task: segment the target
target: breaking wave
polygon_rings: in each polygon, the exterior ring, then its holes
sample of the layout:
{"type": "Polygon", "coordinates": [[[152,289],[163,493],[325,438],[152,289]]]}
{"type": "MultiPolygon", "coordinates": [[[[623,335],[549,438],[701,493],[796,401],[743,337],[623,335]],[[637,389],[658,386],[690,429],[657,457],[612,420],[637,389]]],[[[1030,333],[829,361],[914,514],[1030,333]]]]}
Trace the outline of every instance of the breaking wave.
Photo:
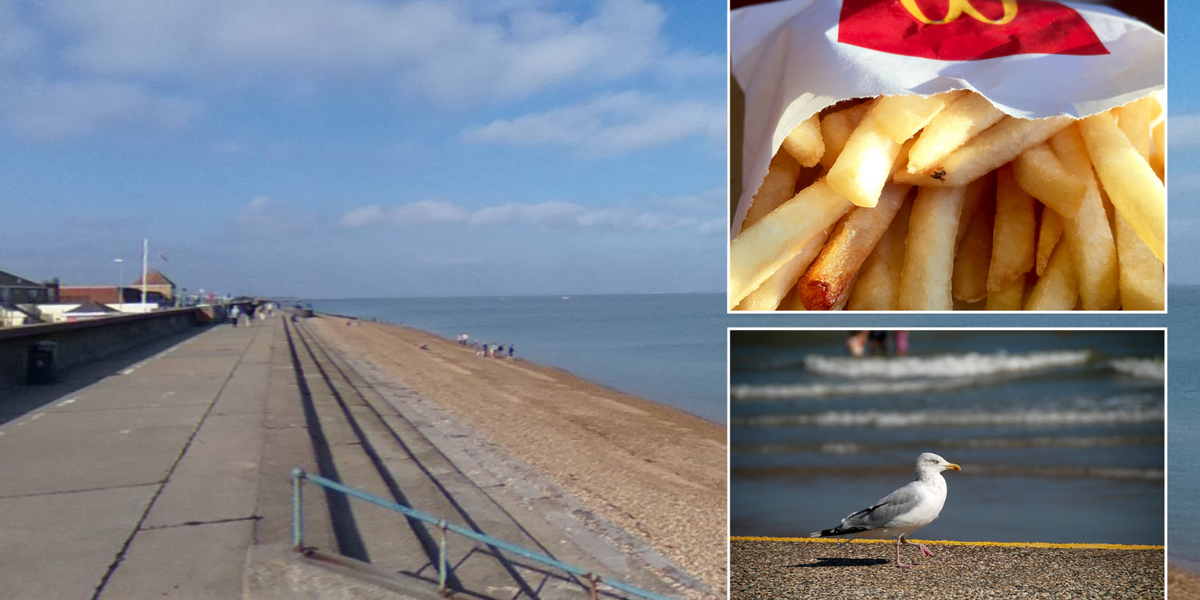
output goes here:
{"type": "Polygon", "coordinates": [[[1141,379],[1165,380],[1165,362],[1160,358],[1122,358],[1109,361],[1108,365],[1114,370],[1121,374],[1141,379]]]}
{"type": "Polygon", "coordinates": [[[1114,424],[1149,423],[1163,421],[1165,414],[1162,407],[1147,407],[1110,410],[1070,410],[1036,409],[1002,412],[956,411],[921,411],[907,412],[874,410],[860,411],[830,411],[814,414],[764,415],[731,418],[731,426],[770,427],[789,426],[898,428],[903,427],[1022,426],[1068,426],[1114,424]]]}
{"type": "Polygon", "coordinates": [[[1091,354],[1089,350],[1062,350],[1023,354],[991,353],[946,354],[937,356],[858,359],[844,356],[811,355],[805,358],[805,369],[821,375],[849,378],[891,379],[930,378],[970,378],[1012,373],[1023,373],[1086,364],[1091,354]]]}
{"type": "Polygon", "coordinates": [[[731,397],[735,400],[757,400],[816,399],[841,396],[874,395],[952,390],[977,385],[978,380],[967,378],[953,380],[870,381],[842,383],[741,385],[731,386],[731,397]]]}

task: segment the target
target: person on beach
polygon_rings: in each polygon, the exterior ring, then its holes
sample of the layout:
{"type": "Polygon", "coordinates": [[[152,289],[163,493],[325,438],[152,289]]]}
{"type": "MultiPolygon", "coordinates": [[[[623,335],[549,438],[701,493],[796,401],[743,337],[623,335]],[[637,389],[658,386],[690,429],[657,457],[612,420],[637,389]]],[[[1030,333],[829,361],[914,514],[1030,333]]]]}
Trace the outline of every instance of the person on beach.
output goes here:
{"type": "Polygon", "coordinates": [[[514,349],[512,345],[510,344],[508,348],[508,351],[507,356],[508,360],[512,360],[514,355],[514,349]]]}
{"type": "Polygon", "coordinates": [[[846,346],[852,357],[856,358],[860,358],[864,356],[867,339],[867,331],[860,331],[856,330],[850,332],[846,341],[846,346]]]}
{"type": "Polygon", "coordinates": [[[888,356],[888,332],[884,330],[871,330],[868,336],[870,348],[870,354],[873,356],[888,356]]]}
{"type": "Polygon", "coordinates": [[[487,343],[483,343],[482,346],[482,356],[486,357],[488,356],[489,348],[487,343]]]}
{"type": "Polygon", "coordinates": [[[895,333],[895,346],[896,356],[904,356],[907,354],[909,345],[908,340],[908,331],[904,330],[897,330],[895,333]]]}
{"type": "Polygon", "coordinates": [[[500,344],[497,348],[496,354],[503,356],[504,354],[504,346],[500,344]]]}

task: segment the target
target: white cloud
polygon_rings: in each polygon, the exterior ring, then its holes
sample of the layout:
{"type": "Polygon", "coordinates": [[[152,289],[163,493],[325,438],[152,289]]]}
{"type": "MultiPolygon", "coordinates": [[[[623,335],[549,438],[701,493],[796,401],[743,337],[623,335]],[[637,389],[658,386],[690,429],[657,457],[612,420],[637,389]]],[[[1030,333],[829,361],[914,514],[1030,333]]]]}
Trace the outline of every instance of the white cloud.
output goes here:
{"type": "MultiPolygon", "coordinates": [[[[1168,144],[1170,151],[1185,151],[1200,148],[1200,115],[1194,114],[1171,114],[1169,118],[1168,133],[1168,144]]],[[[1174,177],[1171,184],[1174,184],[1174,177]]]]}
{"type": "Polygon", "coordinates": [[[724,230],[723,218],[715,219],[721,223],[720,229],[713,229],[714,218],[632,209],[625,207],[589,207],[571,202],[557,201],[529,204],[503,204],[470,210],[449,202],[435,201],[423,201],[386,209],[376,206],[366,206],[348,212],[340,220],[341,227],[358,228],[377,224],[410,225],[425,225],[436,223],[475,226],[491,226],[513,224],[527,224],[550,228],[601,228],[650,231],[674,229],[695,229],[703,232],[724,230]]]}
{"type": "Polygon", "coordinates": [[[1169,188],[1170,195],[1189,196],[1195,194],[1200,193],[1200,174],[1190,173],[1172,174],[1168,172],[1169,188]]]}
{"type": "MultiPolygon", "coordinates": [[[[582,83],[607,83],[637,75],[653,74],[665,80],[724,77],[725,57],[672,46],[663,31],[666,11],[648,0],[599,0],[589,8],[533,1],[417,0],[394,3],[360,0],[50,0],[18,8],[0,1],[0,116],[11,129],[29,137],[54,140],[87,134],[134,121],[175,127],[202,111],[203,102],[228,100],[221,95],[263,88],[288,98],[309,95],[347,85],[369,86],[371,93],[394,93],[447,104],[476,104],[529,97],[547,90],[582,83]]],[[[609,131],[602,142],[625,147],[652,144],[633,131],[609,131]]],[[[711,106],[676,104],[681,111],[707,112],[711,106]]],[[[646,135],[668,135],[663,124],[646,135]]]]}
{"type": "Polygon", "coordinates": [[[723,146],[725,142],[727,121],[725,108],[722,102],[688,100],[666,101],[651,95],[638,92],[625,92],[603,96],[584,103],[506,120],[497,120],[485,126],[465,131],[463,136],[466,141],[531,146],[566,146],[588,155],[612,155],[669,144],[695,136],[703,136],[723,146]]]}
{"type": "Polygon", "coordinates": [[[8,128],[28,138],[45,141],[51,141],[90,133],[116,125],[141,124],[170,130],[179,128],[202,112],[202,105],[195,100],[167,97],[159,97],[139,85],[104,81],[23,82],[0,77],[0,117],[8,128]]]}
{"type": "Polygon", "coordinates": [[[68,66],[102,76],[148,76],[175,77],[181,74],[253,83],[266,78],[297,77],[307,81],[341,80],[349,77],[400,84],[407,92],[440,100],[457,101],[526,96],[552,86],[574,81],[606,81],[649,70],[662,61],[683,66],[685,74],[698,63],[723,62],[723,56],[705,56],[671,49],[662,34],[665,11],[647,0],[603,0],[584,17],[522,3],[476,8],[460,0],[418,0],[396,4],[356,0],[54,0],[43,4],[39,17],[65,33],[68,45],[60,54],[68,66]]]}
{"type": "Polygon", "coordinates": [[[234,229],[240,233],[257,237],[289,234],[293,234],[310,230],[314,224],[311,216],[298,212],[275,200],[264,196],[254,197],[233,219],[234,229]]]}

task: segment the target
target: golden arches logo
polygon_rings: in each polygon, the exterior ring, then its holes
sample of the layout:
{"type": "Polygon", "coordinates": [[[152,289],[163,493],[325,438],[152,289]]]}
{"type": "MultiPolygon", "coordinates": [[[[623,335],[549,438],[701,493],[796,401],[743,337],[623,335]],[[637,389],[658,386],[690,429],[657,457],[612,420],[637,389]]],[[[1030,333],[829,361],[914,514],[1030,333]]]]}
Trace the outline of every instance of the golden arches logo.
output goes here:
{"type": "Polygon", "coordinates": [[[934,21],[925,16],[914,0],[901,0],[901,5],[915,18],[925,24],[934,25],[946,24],[954,21],[964,13],[980,22],[997,25],[1003,25],[1013,20],[1017,14],[1017,0],[1002,0],[1004,15],[998,20],[992,20],[983,15],[971,4],[971,0],[950,0],[947,14],[941,21],[934,21]]]}

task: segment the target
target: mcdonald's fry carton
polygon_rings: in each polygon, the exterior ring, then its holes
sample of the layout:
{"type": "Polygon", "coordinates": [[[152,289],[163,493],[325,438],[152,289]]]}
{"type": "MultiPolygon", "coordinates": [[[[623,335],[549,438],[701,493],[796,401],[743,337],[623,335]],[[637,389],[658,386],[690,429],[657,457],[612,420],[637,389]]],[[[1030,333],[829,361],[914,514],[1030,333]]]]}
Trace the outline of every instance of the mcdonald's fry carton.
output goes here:
{"type": "Polygon", "coordinates": [[[908,94],[929,95],[956,90],[975,90],[1009,116],[1032,119],[1062,115],[1080,119],[1165,89],[1165,36],[1148,26],[1107,7],[1042,0],[787,0],[737,9],[730,14],[730,48],[732,72],[746,95],[742,171],[745,184],[732,223],[731,237],[737,236],[751,199],[763,181],[773,156],[792,129],[819,111],[847,99],[908,94]]]}

